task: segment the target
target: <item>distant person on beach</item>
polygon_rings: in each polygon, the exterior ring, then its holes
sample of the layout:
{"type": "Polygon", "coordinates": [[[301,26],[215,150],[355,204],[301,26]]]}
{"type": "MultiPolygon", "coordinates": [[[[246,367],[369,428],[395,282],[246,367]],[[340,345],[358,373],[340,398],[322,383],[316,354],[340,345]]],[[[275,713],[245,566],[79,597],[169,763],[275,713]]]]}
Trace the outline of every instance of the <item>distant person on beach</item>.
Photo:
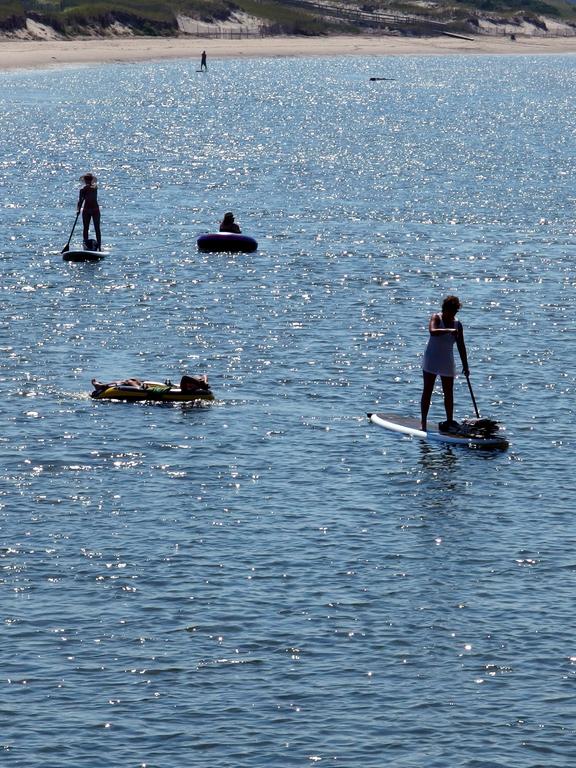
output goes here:
{"type": "Polygon", "coordinates": [[[203,51],[201,55],[201,60],[200,71],[207,71],[207,58],[206,51],[203,51]]]}
{"type": "Polygon", "coordinates": [[[440,430],[457,432],[460,426],[453,418],[453,385],[456,372],[453,349],[455,342],[457,347],[463,367],[464,376],[469,376],[469,370],[462,323],[456,320],[456,314],[462,306],[457,296],[449,295],[443,300],[441,313],[434,313],[431,317],[429,323],[429,339],[422,362],[423,374],[423,388],[421,400],[421,429],[426,432],[427,418],[435,382],[437,376],[441,377],[446,415],[446,421],[440,424],[440,430]]]}
{"type": "Polygon", "coordinates": [[[80,177],[80,181],[83,182],[83,187],[80,189],[77,210],[78,214],[82,209],[83,233],[83,239],[85,247],[88,247],[90,221],[92,221],[96,236],[97,250],[101,252],[100,211],[97,196],[97,178],[91,173],[87,173],[80,177]]]}
{"type": "Polygon", "coordinates": [[[239,234],[241,233],[241,229],[239,225],[235,222],[234,216],[232,212],[226,212],[219,228],[219,232],[225,232],[239,234]]]}

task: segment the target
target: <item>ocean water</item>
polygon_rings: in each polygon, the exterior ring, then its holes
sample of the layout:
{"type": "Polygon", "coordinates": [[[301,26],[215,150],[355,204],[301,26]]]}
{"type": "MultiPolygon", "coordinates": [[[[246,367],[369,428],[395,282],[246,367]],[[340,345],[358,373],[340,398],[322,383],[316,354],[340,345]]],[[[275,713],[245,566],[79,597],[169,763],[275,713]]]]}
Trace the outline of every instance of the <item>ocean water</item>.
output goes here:
{"type": "MultiPolygon", "coordinates": [[[[0,443],[0,764],[7,767],[250,768],[325,765],[370,768],[565,768],[576,761],[576,671],[574,475],[575,349],[575,58],[571,57],[451,57],[313,58],[304,59],[213,61],[206,76],[188,61],[0,73],[1,190],[0,443]],[[460,297],[474,389],[481,413],[506,425],[510,450],[494,453],[410,441],[369,424],[365,412],[379,409],[417,416],[428,318],[448,292],[460,297]],[[183,372],[208,374],[218,401],[209,406],[124,404],[90,400],[90,381],[136,376],[177,381],[183,372]],[[97,264],[70,264],[60,258],[74,220],[79,175],[89,170],[98,174],[106,259],[97,264]],[[195,246],[198,234],[213,230],[227,209],[260,244],[254,255],[201,255],[195,246]]],[[[474,415],[466,384],[456,382],[456,417],[474,415]]],[[[443,419],[442,396],[435,392],[430,420],[443,419]]]]}

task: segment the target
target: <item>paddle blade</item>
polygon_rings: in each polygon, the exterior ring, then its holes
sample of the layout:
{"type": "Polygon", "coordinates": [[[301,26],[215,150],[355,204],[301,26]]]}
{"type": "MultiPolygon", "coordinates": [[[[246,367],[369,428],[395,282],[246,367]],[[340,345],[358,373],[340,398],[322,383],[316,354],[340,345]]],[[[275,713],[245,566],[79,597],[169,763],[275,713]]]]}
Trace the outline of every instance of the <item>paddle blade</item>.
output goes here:
{"type": "Polygon", "coordinates": [[[61,253],[65,253],[69,251],[69,244],[66,244],[62,250],[61,253]]]}

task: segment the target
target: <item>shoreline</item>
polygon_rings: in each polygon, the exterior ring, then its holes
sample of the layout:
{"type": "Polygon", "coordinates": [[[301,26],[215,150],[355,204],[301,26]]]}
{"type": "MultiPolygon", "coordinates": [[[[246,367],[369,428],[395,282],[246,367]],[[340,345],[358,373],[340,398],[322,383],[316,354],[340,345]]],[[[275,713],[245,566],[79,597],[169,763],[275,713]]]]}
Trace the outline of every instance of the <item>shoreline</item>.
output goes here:
{"type": "Polygon", "coordinates": [[[179,59],[200,59],[201,50],[207,50],[208,61],[229,58],[347,56],[365,56],[512,55],[576,55],[576,37],[517,37],[514,42],[507,37],[476,36],[470,40],[445,36],[429,38],[408,38],[370,35],[366,36],[294,37],[275,37],[247,38],[234,40],[194,37],[152,38],[115,38],[60,40],[24,40],[0,39],[0,70],[57,68],[61,67],[121,63],[133,63],[179,59]]]}

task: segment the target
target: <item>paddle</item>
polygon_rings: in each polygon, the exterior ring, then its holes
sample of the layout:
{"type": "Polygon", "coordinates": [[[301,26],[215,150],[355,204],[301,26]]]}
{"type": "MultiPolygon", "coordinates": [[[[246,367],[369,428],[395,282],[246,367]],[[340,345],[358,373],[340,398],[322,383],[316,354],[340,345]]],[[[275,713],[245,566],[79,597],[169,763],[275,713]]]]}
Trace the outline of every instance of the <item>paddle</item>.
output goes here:
{"type": "Polygon", "coordinates": [[[72,229],[67,243],[62,250],[61,253],[65,253],[69,251],[69,248],[72,236],[74,232],[80,213],[80,211],[78,211],[76,215],[72,229]]]}
{"type": "Polygon", "coordinates": [[[479,420],[480,416],[476,401],[472,388],[470,380],[469,374],[465,374],[469,390],[474,408],[476,416],[479,420]]]}

